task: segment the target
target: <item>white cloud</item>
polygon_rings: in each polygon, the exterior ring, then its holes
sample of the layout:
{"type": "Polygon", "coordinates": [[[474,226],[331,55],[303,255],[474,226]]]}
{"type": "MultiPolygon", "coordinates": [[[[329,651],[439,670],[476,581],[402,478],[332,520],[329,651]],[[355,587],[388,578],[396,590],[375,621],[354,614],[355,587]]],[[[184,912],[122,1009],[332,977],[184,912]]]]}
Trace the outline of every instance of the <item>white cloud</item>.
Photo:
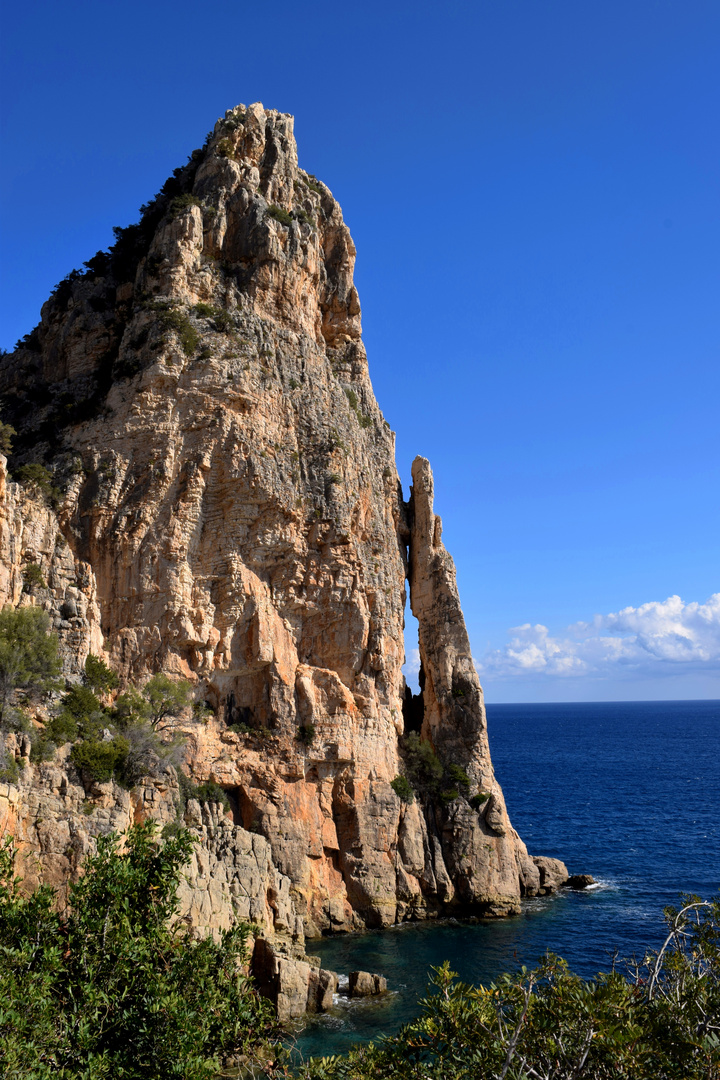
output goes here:
{"type": "Polygon", "coordinates": [[[646,603],[637,608],[628,607],[616,613],[595,616],[591,622],[573,624],[561,635],[553,636],[543,624],[526,624],[511,629],[512,638],[502,649],[490,650],[477,664],[480,674],[494,677],[531,675],[574,676],[603,676],[611,674],[671,674],[683,671],[720,671],[720,593],[715,593],[704,603],[686,603],[677,595],[663,601],[646,603]]]}

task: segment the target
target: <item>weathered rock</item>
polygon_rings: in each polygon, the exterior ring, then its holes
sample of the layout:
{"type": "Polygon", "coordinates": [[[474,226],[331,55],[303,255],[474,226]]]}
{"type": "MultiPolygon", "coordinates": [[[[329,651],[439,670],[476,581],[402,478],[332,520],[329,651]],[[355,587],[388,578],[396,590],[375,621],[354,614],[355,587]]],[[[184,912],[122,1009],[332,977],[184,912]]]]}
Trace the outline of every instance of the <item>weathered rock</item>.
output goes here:
{"type": "Polygon", "coordinates": [[[585,889],[589,886],[596,883],[594,877],[588,874],[577,874],[575,875],[571,875],[564,884],[567,887],[577,890],[581,890],[585,889]]]}
{"type": "MultiPolygon", "coordinates": [[[[442,543],[429,463],[416,459],[410,505],[404,504],[394,459],[394,437],[375,402],[360,334],[360,308],[353,280],[355,249],[339,207],[327,187],[298,168],[292,117],[257,105],[232,109],[172,182],[173,194],[154,199],[135,233],[91,271],[63,283],[43,307],[41,323],[16,353],[0,358],[0,386],[6,419],[18,432],[12,466],[44,460],[60,492],[55,510],[32,485],[0,482],[0,602],[42,604],[59,633],[65,672],[76,678],[89,651],[106,654],[124,679],[141,679],[159,669],[190,679],[215,714],[206,724],[187,716],[177,728],[187,739],[186,767],[195,780],[221,784],[232,802],[232,816],[190,805],[187,820],[201,840],[182,899],[191,922],[210,931],[246,918],[300,952],[302,937],[466,910],[500,915],[518,910],[520,897],[548,890],[558,876],[530,857],[511,825],[491,764],[483,702],[458,597],[453,562],[442,543]],[[423,733],[443,760],[465,771],[471,785],[447,800],[402,804],[390,784],[402,769],[405,580],[409,569],[411,606],[420,623],[423,733]],[[23,570],[36,562],[48,586],[23,591],[23,570]],[[468,800],[475,793],[489,796],[475,810],[468,800]]],[[[102,784],[90,796],[61,753],[56,763],[25,769],[18,796],[0,797],[0,813],[37,859],[36,878],[59,884],[76,875],[96,836],[147,815],[170,821],[176,792],[156,779],[131,793],[102,784]]],[[[278,953],[274,996],[292,1014],[305,976],[298,956],[278,953]]]]}
{"type": "Polygon", "coordinates": [[[349,997],[361,997],[377,995],[387,991],[387,981],[385,977],[381,975],[362,971],[354,971],[349,973],[349,997]]]}
{"type": "Polygon", "coordinates": [[[540,877],[540,893],[551,893],[567,883],[569,879],[567,868],[562,861],[547,857],[533,857],[533,861],[538,870],[540,877]]]}

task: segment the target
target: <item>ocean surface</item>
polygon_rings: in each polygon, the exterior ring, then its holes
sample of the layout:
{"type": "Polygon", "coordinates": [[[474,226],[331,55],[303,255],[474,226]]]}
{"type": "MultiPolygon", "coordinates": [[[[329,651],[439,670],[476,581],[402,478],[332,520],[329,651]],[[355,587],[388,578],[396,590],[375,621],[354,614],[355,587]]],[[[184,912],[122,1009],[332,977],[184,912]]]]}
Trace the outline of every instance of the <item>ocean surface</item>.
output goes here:
{"type": "Polygon", "coordinates": [[[323,966],[344,974],[358,968],[387,976],[390,993],[376,1002],[338,1000],[336,1011],[311,1020],[297,1037],[296,1046],[304,1056],[343,1053],[351,1044],[391,1033],[418,1014],[417,1001],[425,992],[429,969],[447,959],[465,982],[485,983],[524,964],[532,967],[548,950],[564,957],[575,971],[587,978],[610,967],[614,953],[627,957],[659,946],[664,938],[663,906],[675,904],[683,891],[707,897],[720,892],[720,701],[496,705],[487,706],[491,754],[512,822],[532,853],[562,858],[571,873],[592,873],[599,885],[584,892],[563,891],[557,896],[526,901],[519,917],[470,925],[452,922],[409,924],[361,935],[347,935],[308,943],[308,951],[321,957],[323,966]]]}

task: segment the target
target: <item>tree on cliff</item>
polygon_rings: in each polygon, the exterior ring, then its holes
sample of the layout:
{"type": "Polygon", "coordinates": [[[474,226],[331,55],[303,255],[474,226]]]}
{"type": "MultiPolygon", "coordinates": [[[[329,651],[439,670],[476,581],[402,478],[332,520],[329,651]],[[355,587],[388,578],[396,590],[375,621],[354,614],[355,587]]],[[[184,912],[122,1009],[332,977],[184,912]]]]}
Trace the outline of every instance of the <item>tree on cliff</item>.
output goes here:
{"type": "Polygon", "coordinates": [[[0,1074],[8,1080],[56,1080],[132,1080],[174,1077],[184,1080],[208,1080],[217,1075],[223,1059],[232,1056],[251,1064],[262,1051],[266,1063],[275,1025],[270,1005],[258,996],[241,970],[247,959],[245,942],[249,927],[240,925],[213,938],[194,940],[187,926],[177,918],[176,889],[193,842],[186,831],[161,843],[152,822],[131,828],[121,854],[117,836],[99,838],[97,854],[87,860],[83,877],[71,887],[69,913],[63,916],[55,910],[53,889],[45,885],[27,898],[21,895],[9,843],[0,850],[0,1074]]]}
{"type": "Polygon", "coordinates": [[[45,691],[54,687],[60,670],[60,663],[57,657],[57,637],[48,633],[50,625],[48,614],[38,608],[29,606],[14,609],[8,605],[0,611],[0,726],[7,720],[7,709],[15,690],[20,689],[45,691]]]}

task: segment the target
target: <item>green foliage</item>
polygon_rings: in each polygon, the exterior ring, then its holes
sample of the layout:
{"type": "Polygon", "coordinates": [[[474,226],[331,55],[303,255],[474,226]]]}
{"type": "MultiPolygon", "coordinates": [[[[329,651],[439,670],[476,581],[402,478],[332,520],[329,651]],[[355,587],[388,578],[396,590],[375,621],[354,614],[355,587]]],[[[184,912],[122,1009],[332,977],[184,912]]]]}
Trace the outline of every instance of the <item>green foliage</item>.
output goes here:
{"type": "Polygon", "coordinates": [[[289,386],[291,390],[294,390],[298,388],[300,384],[299,383],[294,377],[291,377],[289,381],[289,386]]]}
{"type": "Polygon", "coordinates": [[[143,695],[149,706],[148,720],[153,728],[157,729],[164,725],[170,719],[178,716],[182,710],[190,704],[191,686],[189,682],[181,680],[173,680],[163,673],[158,673],[147,682],[143,689],[143,695]]]}
{"type": "Polygon", "coordinates": [[[106,782],[122,775],[122,769],[129,750],[129,741],[121,736],[116,736],[108,740],[101,740],[94,738],[85,739],[72,745],[71,759],[78,769],[85,774],[92,780],[98,782],[106,782]]]}
{"type": "Polygon", "coordinates": [[[45,588],[47,584],[43,575],[41,567],[36,563],[32,562],[27,564],[23,571],[23,591],[30,592],[35,588],[45,588]]]}
{"type": "Polygon", "coordinates": [[[471,797],[469,801],[474,810],[479,810],[490,797],[490,793],[478,792],[471,797]]]}
{"type": "Polygon", "coordinates": [[[322,196],[323,191],[315,176],[313,174],[309,174],[305,182],[308,188],[312,191],[322,196]]]}
{"type": "Polygon", "coordinates": [[[372,425],[372,418],[362,412],[359,406],[359,401],[356,393],[352,388],[344,387],[344,391],[349,403],[350,407],[354,411],[360,427],[364,429],[372,425]]]}
{"type": "Polygon", "coordinates": [[[229,138],[222,138],[217,144],[217,153],[221,156],[227,157],[232,159],[236,158],[235,150],[231,141],[229,138]]]}
{"type": "Polygon", "coordinates": [[[172,217],[177,216],[189,207],[195,206],[202,207],[202,201],[192,194],[188,192],[177,196],[171,200],[168,210],[172,217]]]}
{"type": "MultiPolygon", "coordinates": [[[[44,735],[47,740],[57,746],[60,746],[68,742],[74,742],[79,738],[80,732],[80,728],[76,718],[72,716],[69,712],[60,712],[60,714],[50,719],[46,725],[44,735]]],[[[41,753],[40,748],[37,753],[41,753]]]]}
{"type": "Polygon", "coordinates": [[[412,786],[405,776],[397,775],[391,782],[391,786],[395,793],[402,802],[407,803],[411,803],[415,800],[412,786]]]}
{"type": "Polygon", "coordinates": [[[198,317],[213,320],[214,329],[219,333],[232,334],[236,328],[235,322],[232,315],[226,309],[202,302],[195,304],[192,310],[198,317]]]}
{"type": "Polygon", "coordinates": [[[466,793],[469,791],[471,782],[465,770],[455,764],[450,764],[447,768],[447,772],[453,784],[461,789],[466,793]]]}
{"type": "Polygon", "coordinates": [[[417,733],[411,732],[404,740],[406,775],[414,790],[424,795],[433,796],[439,792],[444,776],[444,768],[428,741],[422,740],[417,733]]]}
{"type": "Polygon", "coordinates": [[[38,463],[32,463],[21,466],[15,473],[15,478],[18,482],[31,487],[48,499],[52,504],[56,503],[62,493],[53,485],[51,473],[46,467],[38,463]]]}
{"type": "Polygon", "coordinates": [[[57,637],[48,633],[50,625],[49,616],[43,611],[34,607],[13,608],[6,606],[0,613],[0,727],[3,726],[11,697],[17,689],[33,690],[45,692],[56,687],[61,665],[57,657],[57,637]]]}
{"type": "Polygon", "coordinates": [[[272,204],[267,208],[266,215],[271,218],[286,226],[292,225],[293,217],[289,211],[274,204],[272,204]]]}
{"type": "Polygon", "coordinates": [[[0,422],[0,452],[6,455],[12,453],[12,439],[17,433],[15,429],[12,425],[6,423],[0,422]]]}
{"type": "Polygon", "coordinates": [[[118,675],[100,658],[90,653],[85,660],[83,682],[96,694],[105,694],[118,687],[119,683],[118,675]]]}
{"type": "Polygon", "coordinates": [[[306,746],[310,746],[314,741],[316,733],[316,727],[312,724],[302,724],[298,727],[296,736],[297,740],[306,746]]]}
{"type": "Polygon", "coordinates": [[[486,988],[459,983],[447,964],[434,970],[431,980],[433,992],[420,1003],[421,1016],[379,1045],[355,1049],[345,1058],[325,1058],[310,1062],[298,1071],[302,1080],[477,1080],[484,1078],[572,1080],[715,1080],[720,1072],[720,897],[707,904],[688,896],[682,911],[666,910],[670,933],[662,950],[626,967],[626,976],[615,970],[588,982],[571,973],[562,959],[550,955],[537,969],[504,976],[486,988]]]}
{"type": "Polygon", "coordinates": [[[250,928],[242,924],[219,936],[195,940],[185,924],[177,919],[176,892],[183,867],[190,857],[193,841],[184,829],[162,843],[152,822],[130,829],[121,855],[117,836],[99,837],[97,854],[87,860],[81,880],[71,887],[68,913],[59,915],[52,890],[46,885],[25,898],[13,873],[11,848],[7,842],[0,851],[0,1073],[11,1080],[155,1080],[160,1076],[182,1080],[211,1080],[220,1072],[223,1059],[231,1055],[244,1059],[251,1073],[260,1056],[269,1060],[267,1038],[275,1036],[270,1004],[259,998],[240,968],[247,961],[246,939],[250,928]]]}
{"type": "Polygon", "coordinates": [[[230,810],[230,802],[225,790],[216,783],[212,781],[208,781],[195,787],[191,796],[201,802],[205,802],[209,803],[214,802],[220,803],[226,812],[230,810]]]}
{"type": "Polygon", "coordinates": [[[183,351],[186,356],[192,356],[197,349],[199,342],[199,334],[185,313],[173,307],[155,306],[150,309],[157,312],[160,324],[164,330],[176,333],[179,339],[183,351]]]}

